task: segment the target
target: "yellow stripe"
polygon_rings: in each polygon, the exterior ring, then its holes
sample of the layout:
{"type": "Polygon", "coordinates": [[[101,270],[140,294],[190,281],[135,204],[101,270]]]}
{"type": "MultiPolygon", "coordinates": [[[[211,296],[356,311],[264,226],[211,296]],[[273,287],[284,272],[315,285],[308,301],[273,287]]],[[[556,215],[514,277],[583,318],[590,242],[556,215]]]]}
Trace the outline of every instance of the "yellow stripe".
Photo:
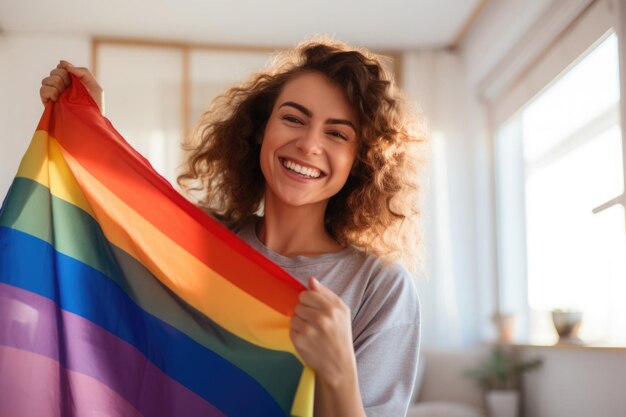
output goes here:
{"type": "Polygon", "coordinates": [[[57,197],[77,206],[95,218],[94,213],[82,192],[72,173],[64,160],[59,147],[55,141],[48,141],[49,136],[46,131],[36,131],[25,155],[22,160],[16,176],[31,179],[43,185],[51,190],[51,193],[57,197]]]}
{"type": "Polygon", "coordinates": [[[265,348],[286,351],[298,356],[288,334],[289,318],[266,306],[219,275],[179,246],[128,206],[84,169],[73,157],[59,146],[57,141],[45,132],[37,131],[18,172],[18,176],[29,178],[49,187],[53,195],[79,207],[92,215],[101,226],[108,240],[135,258],[153,273],[168,288],[199,311],[210,317],[225,329],[250,342],[265,348]],[[132,238],[124,230],[134,230],[132,238]]]}
{"type": "Polygon", "coordinates": [[[304,367],[293,402],[291,412],[292,416],[303,417],[311,416],[314,405],[315,372],[309,367],[304,367]]]}

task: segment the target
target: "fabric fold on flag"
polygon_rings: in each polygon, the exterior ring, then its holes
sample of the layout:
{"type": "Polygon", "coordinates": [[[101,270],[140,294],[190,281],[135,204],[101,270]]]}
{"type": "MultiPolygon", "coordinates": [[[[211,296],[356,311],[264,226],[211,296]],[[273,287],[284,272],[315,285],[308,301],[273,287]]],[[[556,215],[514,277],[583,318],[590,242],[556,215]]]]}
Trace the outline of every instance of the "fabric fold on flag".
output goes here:
{"type": "Polygon", "coordinates": [[[80,80],[72,75],[72,85],[57,102],[48,104],[0,211],[0,415],[43,416],[117,415],[122,416],[313,416],[314,373],[302,362],[289,338],[289,321],[304,286],[177,193],[121,136],[102,115],[80,80]]]}

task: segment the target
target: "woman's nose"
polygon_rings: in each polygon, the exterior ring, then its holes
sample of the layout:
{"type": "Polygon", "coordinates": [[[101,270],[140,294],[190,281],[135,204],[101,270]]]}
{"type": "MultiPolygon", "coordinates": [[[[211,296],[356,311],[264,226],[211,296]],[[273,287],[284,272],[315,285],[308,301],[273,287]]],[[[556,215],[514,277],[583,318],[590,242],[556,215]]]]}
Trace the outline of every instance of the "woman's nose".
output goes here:
{"type": "Polygon", "coordinates": [[[303,132],[301,136],[297,140],[296,147],[305,154],[319,154],[321,151],[323,136],[323,131],[314,127],[310,127],[303,132]]]}

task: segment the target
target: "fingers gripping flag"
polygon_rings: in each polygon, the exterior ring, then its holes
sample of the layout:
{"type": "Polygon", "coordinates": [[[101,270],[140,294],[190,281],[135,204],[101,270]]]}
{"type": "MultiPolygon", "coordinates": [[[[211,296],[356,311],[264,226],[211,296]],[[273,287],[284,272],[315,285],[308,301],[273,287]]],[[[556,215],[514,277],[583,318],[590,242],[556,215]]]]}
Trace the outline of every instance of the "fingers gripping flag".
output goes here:
{"type": "Polygon", "coordinates": [[[101,114],[81,82],[73,76],[72,87],[55,103],[48,104],[0,212],[0,416],[40,417],[101,415],[112,416],[312,416],[314,374],[300,360],[289,338],[289,321],[303,286],[177,193],[137,152],[132,149],[101,114]]]}

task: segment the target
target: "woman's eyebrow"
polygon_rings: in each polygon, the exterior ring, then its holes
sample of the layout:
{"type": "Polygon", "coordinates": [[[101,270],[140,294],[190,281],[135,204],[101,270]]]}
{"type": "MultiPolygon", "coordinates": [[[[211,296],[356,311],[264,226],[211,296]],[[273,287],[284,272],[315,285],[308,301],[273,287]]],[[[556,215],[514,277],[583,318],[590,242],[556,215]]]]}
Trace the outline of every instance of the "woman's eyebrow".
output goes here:
{"type": "Polygon", "coordinates": [[[297,103],[289,101],[282,103],[279,108],[287,106],[292,107],[298,110],[303,113],[308,117],[311,117],[313,114],[310,110],[303,106],[297,103]]]}
{"type": "MultiPolygon", "coordinates": [[[[312,117],[313,113],[307,108],[297,103],[290,101],[288,101],[281,104],[278,108],[286,107],[284,106],[292,107],[298,110],[304,114],[308,117],[312,117]]],[[[341,124],[346,125],[352,128],[356,133],[356,128],[353,122],[349,120],[345,119],[338,119],[332,118],[326,120],[326,124],[341,124]]]]}

